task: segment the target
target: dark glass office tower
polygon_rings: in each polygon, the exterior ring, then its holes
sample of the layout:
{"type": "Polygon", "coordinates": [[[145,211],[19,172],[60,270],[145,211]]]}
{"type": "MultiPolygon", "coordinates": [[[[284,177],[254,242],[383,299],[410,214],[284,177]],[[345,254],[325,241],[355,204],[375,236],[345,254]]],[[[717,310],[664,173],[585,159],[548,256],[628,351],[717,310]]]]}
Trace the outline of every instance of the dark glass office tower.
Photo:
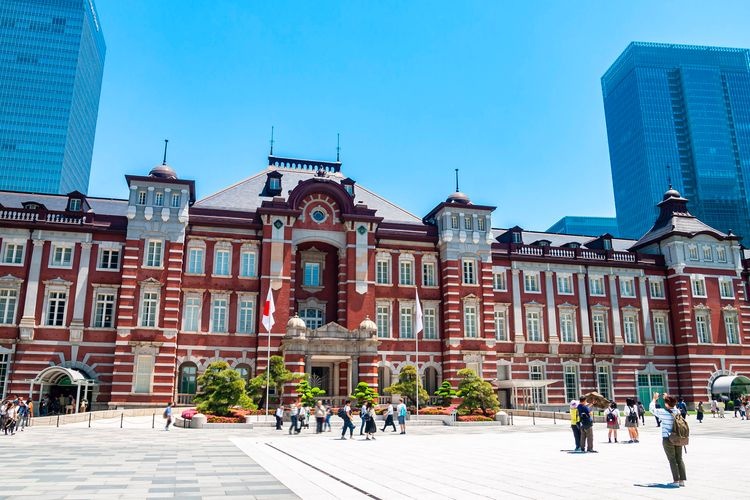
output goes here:
{"type": "Polygon", "coordinates": [[[602,77],[602,84],[618,225],[622,237],[639,238],[649,229],[658,212],[657,206],[669,182],[688,199],[690,212],[709,225],[725,232],[730,229],[747,241],[750,236],[750,211],[747,203],[750,190],[750,50],[742,49],[634,42],[630,44],[602,77]]]}
{"type": "Polygon", "coordinates": [[[76,190],[85,193],[88,188],[105,54],[105,44],[93,0],[0,0],[0,190],[12,190],[51,193],[66,193],[76,190]]]}

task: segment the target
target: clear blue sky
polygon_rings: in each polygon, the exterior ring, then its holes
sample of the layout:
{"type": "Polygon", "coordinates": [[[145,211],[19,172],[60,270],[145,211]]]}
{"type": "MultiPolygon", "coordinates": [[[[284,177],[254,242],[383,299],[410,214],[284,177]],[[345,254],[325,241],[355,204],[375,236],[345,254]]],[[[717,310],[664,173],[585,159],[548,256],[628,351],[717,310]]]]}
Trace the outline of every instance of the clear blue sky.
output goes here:
{"type": "Polygon", "coordinates": [[[614,2],[392,1],[365,2],[205,0],[95,0],[108,46],[89,194],[125,198],[124,174],[145,174],[162,159],[162,139],[170,138],[169,162],[182,178],[195,178],[199,199],[265,168],[271,125],[276,127],[275,154],[318,159],[335,159],[336,133],[341,132],[343,171],[355,180],[422,217],[454,189],[454,168],[460,168],[461,188],[476,203],[496,205],[493,226],[544,230],[563,215],[614,216],[614,209],[600,77],[631,40],[750,47],[750,6],[747,2],[629,1],[614,2]]]}

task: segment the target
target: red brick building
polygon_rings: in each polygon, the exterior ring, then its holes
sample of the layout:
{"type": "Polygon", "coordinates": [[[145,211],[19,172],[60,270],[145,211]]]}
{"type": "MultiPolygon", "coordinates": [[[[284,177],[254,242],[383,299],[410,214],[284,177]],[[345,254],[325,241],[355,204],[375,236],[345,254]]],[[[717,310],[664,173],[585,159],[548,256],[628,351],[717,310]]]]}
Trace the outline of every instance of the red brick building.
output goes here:
{"type": "Polygon", "coordinates": [[[172,399],[188,404],[196,390],[196,377],[212,360],[223,359],[248,378],[266,367],[268,351],[282,355],[291,371],[304,372],[332,398],[347,396],[359,380],[381,389],[394,381],[404,366],[416,364],[430,393],[444,380],[456,381],[458,370],[468,366],[496,384],[503,404],[559,407],[583,392],[595,390],[616,401],[635,395],[645,400],[652,390],[675,392],[689,401],[706,400],[713,393],[746,392],[750,367],[750,315],[746,292],[747,262],[737,238],[706,226],[687,212],[686,201],[674,190],[666,191],[655,226],[639,241],[492,228],[493,206],[475,204],[457,191],[423,217],[413,215],[343,175],[339,163],[270,157],[267,169],[196,202],[194,181],[180,179],[168,165],[157,165],[148,176],[127,176],[128,199],[101,199],[74,192],[66,196],[0,192],[0,387],[3,395],[73,394],[95,407],[153,405],[172,399]],[[270,287],[275,298],[275,326],[269,335],[261,325],[259,309],[270,287]],[[423,311],[424,330],[415,338],[416,291],[423,311]]]}

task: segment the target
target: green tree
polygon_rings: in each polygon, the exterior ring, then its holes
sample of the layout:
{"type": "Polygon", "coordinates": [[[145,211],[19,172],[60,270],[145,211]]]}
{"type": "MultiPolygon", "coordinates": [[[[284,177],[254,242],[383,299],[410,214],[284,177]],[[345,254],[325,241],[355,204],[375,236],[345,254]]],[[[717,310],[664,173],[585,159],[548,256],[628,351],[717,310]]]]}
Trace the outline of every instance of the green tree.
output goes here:
{"type": "Polygon", "coordinates": [[[367,383],[363,382],[359,382],[354,391],[352,397],[356,399],[358,406],[360,406],[369,401],[377,403],[378,393],[370,387],[367,383]]]}
{"type": "Polygon", "coordinates": [[[386,394],[398,394],[405,399],[408,404],[412,405],[416,404],[416,398],[417,386],[419,391],[419,405],[426,405],[429,401],[429,395],[426,390],[422,387],[421,381],[417,376],[416,368],[412,365],[406,365],[401,371],[399,375],[399,379],[397,383],[383,389],[386,394]]]}
{"type": "Polygon", "coordinates": [[[245,392],[245,381],[237,371],[231,368],[226,361],[215,361],[210,364],[197,380],[202,391],[194,398],[199,411],[216,415],[228,415],[232,406],[247,405],[248,401],[245,392]]]}
{"type": "Polygon", "coordinates": [[[461,379],[458,386],[457,395],[463,399],[462,403],[459,405],[459,409],[465,409],[471,413],[478,408],[482,410],[483,415],[488,416],[490,411],[499,411],[499,401],[491,384],[481,378],[472,370],[467,368],[459,371],[458,375],[461,379]]]}
{"type": "Polygon", "coordinates": [[[296,388],[296,392],[298,393],[300,398],[303,405],[308,406],[314,406],[317,398],[325,395],[325,391],[317,387],[312,387],[309,382],[306,376],[298,384],[296,388]]]}
{"type": "Polygon", "coordinates": [[[440,404],[443,406],[448,406],[452,404],[452,399],[457,395],[457,391],[454,389],[449,381],[445,380],[437,390],[436,390],[434,395],[440,398],[440,404]]]}
{"type": "MultiPolygon", "coordinates": [[[[270,387],[275,389],[278,398],[283,392],[284,384],[301,379],[303,375],[292,373],[286,367],[282,356],[275,355],[270,357],[269,381],[270,387]]],[[[247,393],[260,408],[265,406],[266,387],[267,381],[266,371],[264,370],[255,377],[250,380],[247,385],[247,393]]]]}

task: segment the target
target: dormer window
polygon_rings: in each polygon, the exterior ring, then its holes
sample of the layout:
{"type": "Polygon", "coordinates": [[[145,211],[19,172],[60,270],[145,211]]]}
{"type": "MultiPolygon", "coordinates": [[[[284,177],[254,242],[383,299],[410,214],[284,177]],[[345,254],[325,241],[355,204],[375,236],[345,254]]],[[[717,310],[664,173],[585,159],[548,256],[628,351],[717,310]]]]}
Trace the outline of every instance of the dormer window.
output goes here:
{"type": "Polygon", "coordinates": [[[567,244],[563,245],[564,247],[573,248],[580,248],[581,244],[578,242],[571,242],[569,243],[565,243],[567,244]]]}
{"type": "Polygon", "coordinates": [[[266,184],[261,195],[262,196],[272,197],[280,195],[282,190],[282,186],[281,182],[282,174],[279,172],[274,170],[269,172],[267,177],[266,184]]]}
{"type": "Polygon", "coordinates": [[[519,232],[513,232],[512,235],[512,242],[515,244],[522,244],[522,234],[519,232]]]}
{"type": "Polygon", "coordinates": [[[350,196],[354,197],[354,187],[355,181],[350,178],[348,178],[343,180],[342,179],[341,183],[344,189],[350,196]]]}
{"type": "Polygon", "coordinates": [[[610,239],[606,238],[602,240],[604,250],[612,250],[612,243],[610,239]]]}
{"type": "Polygon", "coordinates": [[[74,198],[69,200],[68,210],[71,211],[81,211],[81,200],[76,198],[74,198]]]}
{"type": "Polygon", "coordinates": [[[281,188],[281,182],[279,178],[269,178],[269,189],[272,190],[280,190],[281,188]]]}
{"type": "Polygon", "coordinates": [[[534,245],[544,247],[549,247],[551,243],[550,241],[546,240],[539,240],[535,242],[534,245]]]}
{"type": "Polygon", "coordinates": [[[39,204],[34,202],[26,202],[22,204],[23,208],[29,210],[38,210],[43,206],[39,204]]]}

